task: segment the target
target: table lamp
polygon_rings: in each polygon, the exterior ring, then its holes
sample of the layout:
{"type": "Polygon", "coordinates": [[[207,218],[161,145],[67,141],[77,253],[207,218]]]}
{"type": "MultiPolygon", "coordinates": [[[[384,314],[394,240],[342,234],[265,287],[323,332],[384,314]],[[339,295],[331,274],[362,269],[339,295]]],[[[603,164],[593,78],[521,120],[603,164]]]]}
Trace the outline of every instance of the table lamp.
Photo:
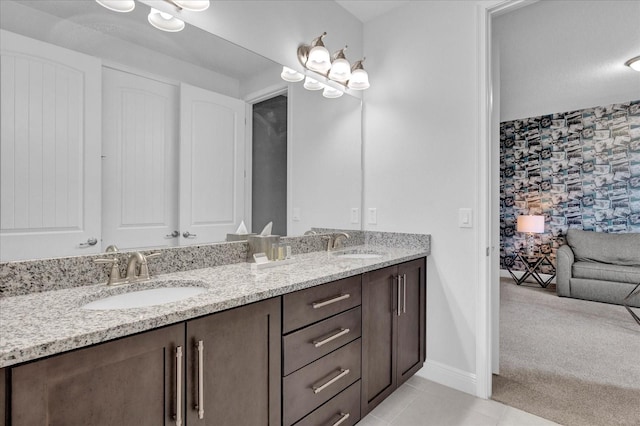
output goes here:
{"type": "Polygon", "coordinates": [[[533,233],[544,233],[544,216],[540,215],[521,215],[517,217],[517,225],[516,230],[527,234],[527,256],[534,256],[534,249],[533,233]]]}

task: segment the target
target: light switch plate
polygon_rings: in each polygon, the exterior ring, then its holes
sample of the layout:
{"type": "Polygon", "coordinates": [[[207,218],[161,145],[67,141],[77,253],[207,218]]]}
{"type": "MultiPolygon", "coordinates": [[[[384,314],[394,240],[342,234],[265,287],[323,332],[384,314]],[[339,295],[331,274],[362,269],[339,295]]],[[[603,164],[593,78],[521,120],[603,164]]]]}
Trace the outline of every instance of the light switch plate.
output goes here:
{"type": "Polygon", "coordinates": [[[358,224],[360,221],[360,215],[359,208],[351,208],[351,215],[350,222],[353,224],[358,224]]]}
{"type": "Polygon", "coordinates": [[[472,209],[470,208],[460,208],[459,211],[459,227],[464,228],[472,228],[473,224],[473,220],[472,209]]]}
{"type": "Polygon", "coordinates": [[[377,224],[377,208],[369,208],[368,211],[368,224],[372,224],[373,225],[377,224]]]}

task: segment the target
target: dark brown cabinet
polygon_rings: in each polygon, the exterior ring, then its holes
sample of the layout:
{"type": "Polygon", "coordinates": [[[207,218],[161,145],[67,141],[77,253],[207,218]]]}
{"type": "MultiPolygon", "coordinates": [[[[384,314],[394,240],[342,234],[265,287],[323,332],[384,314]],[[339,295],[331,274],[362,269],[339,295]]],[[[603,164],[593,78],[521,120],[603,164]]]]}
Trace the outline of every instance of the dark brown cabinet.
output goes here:
{"type": "Polygon", "coordinates": [[[387,397],[400,385],[422,367],[426,353],[426,267],[424,258],[370,272],[364,274],[362,282],[362,411],[363,416],[370,411],[387,397]]]}
{"type": "Polygon", "coordinates": [[[275,298],[163,328],[82,349],[11,368],[11,421],[13,426],[66,426],[70,425],[125,426],[261,425],[281,425],[281,317],[280,298],[275,298]]]}
{"type": "Polygon", "coordinates": [[[281,403],[280,377],[281,373],[281,322],[280,299],[276,298],[186,322],[187,346],[187,426],[200,425],[235,426],[280,425],[281,403]]]}
{"type": "Polygon", "coordinates": [[[12,368],[11,409],[11,425],[16,426],[120,425],[141,426],[175,425],[176,410],[181,407],[182,391],[180,387],[182,371],[180,353],[184,346],[184,325],[175,325],[60,355],[12,368]]]}

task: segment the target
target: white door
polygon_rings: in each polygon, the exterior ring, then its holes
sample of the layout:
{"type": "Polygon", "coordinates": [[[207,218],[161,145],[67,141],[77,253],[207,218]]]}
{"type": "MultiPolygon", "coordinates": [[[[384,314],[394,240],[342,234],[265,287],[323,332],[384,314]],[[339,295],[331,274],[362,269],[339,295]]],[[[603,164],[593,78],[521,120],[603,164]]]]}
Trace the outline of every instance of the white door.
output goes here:
{"type": "Polygon", "coordinates": [[[244,216],[245,136],[245,102],[186,84],[181,84],[180,91],[180,134],[180,228],[182,244],[205,243],[225,240],[226,234],[234,232],[244,216]]]}
{"type": "Polygon", "coordinates": [[[0,223],[0,257],[1,261],[92,254],[100,250],[100,212],[101,64],[99,59],[5,31],[0,29],[1,80],[0,223]]]}
{"type": "Polygon", "coordinates": [[[108,68],[103,68],[103,226],[103,246],[114,244],[121,248],[163,247],[176,245],[179,240],[174,232],[178,230],[177,182],[178,98],[178,87],[134,74],[108,68]]]}

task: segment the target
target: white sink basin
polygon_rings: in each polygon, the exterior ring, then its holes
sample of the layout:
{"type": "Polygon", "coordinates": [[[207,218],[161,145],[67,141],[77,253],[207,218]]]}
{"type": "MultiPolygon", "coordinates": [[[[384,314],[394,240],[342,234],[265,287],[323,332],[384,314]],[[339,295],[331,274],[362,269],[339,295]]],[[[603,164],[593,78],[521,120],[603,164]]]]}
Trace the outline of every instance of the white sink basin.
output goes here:
{"type": "Polygon", "coordinates": [[[382,256],[381,254],[373,253],[342,253],[344,254],[340,254],[336,255],[336,257],[348,259],[372,259],[381,258],[382,256]]]}
{"type": "Polygon", "coordinates": [[[83,309],[94,310],[108,310],[134,308],[138,308],[151,306],[180,301],[200,294],[207,290],[200,287],[166,287],[139,291],[135,291],[106,297],[86,304],[82,306],[83,309]]]}

